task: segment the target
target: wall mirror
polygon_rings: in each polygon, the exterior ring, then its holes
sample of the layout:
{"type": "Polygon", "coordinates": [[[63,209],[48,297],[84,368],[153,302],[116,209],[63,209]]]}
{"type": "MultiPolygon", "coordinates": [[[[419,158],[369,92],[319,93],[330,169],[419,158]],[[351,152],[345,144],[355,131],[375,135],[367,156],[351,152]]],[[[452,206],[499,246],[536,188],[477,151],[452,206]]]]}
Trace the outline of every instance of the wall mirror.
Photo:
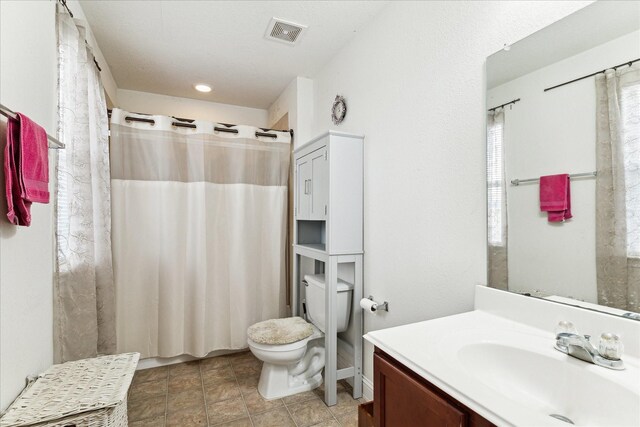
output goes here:
{"type": "Polygon", "coordinates": [[[488,281],[489,286],[640,320],[640,234],[640,2],[596,2],[489,57],[487,61],[487,111],[488,281]],[[570,178],[545,179],[541,186],[540,176],[570,174],[570,178]],[[541,211],[541,199],[550,211],[541,211]]]}

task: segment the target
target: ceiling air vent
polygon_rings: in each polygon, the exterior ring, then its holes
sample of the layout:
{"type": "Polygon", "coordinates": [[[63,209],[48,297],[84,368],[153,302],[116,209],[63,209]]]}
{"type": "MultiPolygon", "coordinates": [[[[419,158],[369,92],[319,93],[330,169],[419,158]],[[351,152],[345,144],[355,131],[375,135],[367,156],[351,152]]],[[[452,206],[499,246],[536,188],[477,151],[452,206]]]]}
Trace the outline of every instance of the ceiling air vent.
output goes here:
{"type": "Polygon", "coordinates": [[[307,27],[303,25],[287,21],[277,18],[272,18],[266,32],[265,37],[268,39],[288,44],[289,45],[294,45],[300,38],[302,34],[306,29],[307,27]]]}

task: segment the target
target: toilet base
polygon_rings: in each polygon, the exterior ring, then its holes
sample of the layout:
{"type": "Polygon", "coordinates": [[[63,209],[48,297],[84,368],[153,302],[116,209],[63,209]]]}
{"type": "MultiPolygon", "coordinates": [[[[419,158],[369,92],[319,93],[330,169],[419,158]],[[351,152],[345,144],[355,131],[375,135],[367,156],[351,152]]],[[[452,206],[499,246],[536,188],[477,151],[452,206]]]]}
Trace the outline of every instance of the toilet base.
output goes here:
{"type": "Polygon", "coordinates": [[[315,389],[323,383],[322,371],[310,378],[298,381],[290,381],[287,366],[269,365],[265,363],[262,370],[258,386],[258,391],[263,398],[270,400],[281,398],[311,390],[315,389]]]}
{"type": "Polygon", "coordinates": [[[311,390],[320,386],[323,380],[322,373],[325,362],[325,355],[323,341],[321,337],[308,343],[307,350],[302,358],[297,364],[287,365],[264,362],[258,386],[258,390],[261,396],[268,400],[280,398],[311,390]]]}

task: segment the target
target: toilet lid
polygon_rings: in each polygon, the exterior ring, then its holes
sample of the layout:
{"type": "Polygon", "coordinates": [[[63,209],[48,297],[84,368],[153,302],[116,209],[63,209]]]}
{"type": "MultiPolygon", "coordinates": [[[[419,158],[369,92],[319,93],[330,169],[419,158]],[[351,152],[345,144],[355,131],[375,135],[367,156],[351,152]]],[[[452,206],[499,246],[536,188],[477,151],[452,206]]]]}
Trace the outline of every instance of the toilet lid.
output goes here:
{"type": "Polygon", "coordinates": [[[257,323],[249,327],[247,331],[248,337],[254,342],[262,344],[280,345],[287,344],[302,340],[312,335],[313,331],[312,325],[299,317],[291,317],[280,319],[271,319],[257,323]]]}

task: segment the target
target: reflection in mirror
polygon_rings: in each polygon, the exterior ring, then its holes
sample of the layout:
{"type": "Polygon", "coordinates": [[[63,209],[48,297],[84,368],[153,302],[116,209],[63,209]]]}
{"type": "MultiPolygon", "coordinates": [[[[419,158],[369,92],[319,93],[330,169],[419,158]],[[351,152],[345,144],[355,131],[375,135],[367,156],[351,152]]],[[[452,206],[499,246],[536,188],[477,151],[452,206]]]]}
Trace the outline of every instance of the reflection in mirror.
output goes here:
{"type": "Polygon", "coordinates": [[[488,284],[493,287],[622,315],[631,312],[640,312],[640,2],[614,2],[595,3],[487,58],[487,103],[488,284]]]}

